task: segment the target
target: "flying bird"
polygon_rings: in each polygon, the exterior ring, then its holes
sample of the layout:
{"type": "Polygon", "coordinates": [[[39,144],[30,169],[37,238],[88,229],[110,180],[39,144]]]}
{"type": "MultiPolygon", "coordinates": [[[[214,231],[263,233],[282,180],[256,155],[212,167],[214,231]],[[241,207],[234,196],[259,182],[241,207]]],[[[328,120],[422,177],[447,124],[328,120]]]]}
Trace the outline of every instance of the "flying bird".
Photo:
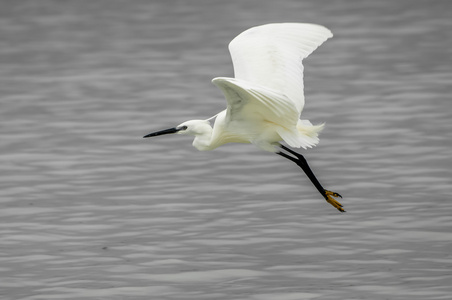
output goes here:
{"type": "Polygon", "coordinates": [[[241,33],[230,42],[229,49],[232,59],[235,78],[221,77],[214,78],[212,82],[221,90],[227,101],[227,108],[210,118],[202,120],[190,120],[172,128],[151,133],[143,137],[145,138],[174,133],[194,135],[193,146],[201,151],[212,150],[226,143],[250,143],[262,150],[275,153],[296,163],[305,173],[326,201],[341,212],[345,212],[342,206],[334,197],[342,197],[337,193],[324,189],[312,171],[303,155],[290,148],[311,148],[319,142],[318,134],[324,128],[324,124],[313,125],[309,120],[299,120],[304,104],[303,66],[302,61],[333,34],[330,30],[320,25],[303,23],[277,23],[253,27],[241,33]],[[209,123],[215,118],[213,128],[209,123]],[[281,144],[283,140],[288,146],[281,144]]]}

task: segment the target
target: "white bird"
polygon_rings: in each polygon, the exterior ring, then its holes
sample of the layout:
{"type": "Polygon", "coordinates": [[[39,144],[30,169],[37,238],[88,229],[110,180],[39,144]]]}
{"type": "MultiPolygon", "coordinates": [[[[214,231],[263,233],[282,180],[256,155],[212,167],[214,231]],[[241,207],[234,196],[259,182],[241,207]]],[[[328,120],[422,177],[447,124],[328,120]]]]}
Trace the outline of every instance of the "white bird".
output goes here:
{"type": "Polygon", "coordinates": [[[227,108],[209,119],[187,121],[175,127],[146,135],[144,138],[173,133],[194,135],[193,146],[202,151],[214,149],[226,143],[251,143],[263,150],[276,153],[296,163],[307,175],[326,201],[342,212],[345,212],[341,204],[332,197],[342,197],[337,193],[325,190],[315,176],[302,155],[281,144],[281,140],[293,148],[309,148],[319,143],[318,134],[325,125],[313,125],[307,120],[299,120],[304,104],[303,81],[303,60],[332,35],[331,31],[320,25],[301,23],[278,23],[253,27],[240,34],[230,42],[229,49],[233,62],[235,78],[218,77],[211,80],[222,91],[227,101],[227,108]],[[212,128],[209,121],[215,118],[214,126],[212,128]],[[285,150],[288,154],[280,150],[285,150]]]}

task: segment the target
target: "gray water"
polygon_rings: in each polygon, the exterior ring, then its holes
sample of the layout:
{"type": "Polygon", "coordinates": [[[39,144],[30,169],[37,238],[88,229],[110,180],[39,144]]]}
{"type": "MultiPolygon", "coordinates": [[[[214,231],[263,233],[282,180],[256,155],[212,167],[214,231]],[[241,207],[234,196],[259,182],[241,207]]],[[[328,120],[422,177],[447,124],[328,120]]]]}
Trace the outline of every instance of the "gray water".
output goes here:
{"type": "Polygon", "coordinates": [[[450,299],[452,278],[452,169],[452,106],[451,102],[452,56],[452,1],[297,1],[293,0],[273,1],[27,1],[2,1],[0,15],[0,177],[0,299],[239,299],[262,300],[336,299],[450,299]],[[316,123],[327,122],[318,147],[303,152],[325,188],[341,193],[347,213],[342,214],[326,203],[297,166],[275,155],[261,152],[250,145],[226,145],[212,152],[197,152],[187,136],[169,136],[152,139],[141,139],[147,133],[177,125],[185,120],[210,117],[226,107],[220,91],[209,82],[215,76],[233,76],[227,45],[234,36],[253,25],[284,21],[312,22],[328,26],[336,35],[305,61],[306,106],[302,117],[316,123]]]}

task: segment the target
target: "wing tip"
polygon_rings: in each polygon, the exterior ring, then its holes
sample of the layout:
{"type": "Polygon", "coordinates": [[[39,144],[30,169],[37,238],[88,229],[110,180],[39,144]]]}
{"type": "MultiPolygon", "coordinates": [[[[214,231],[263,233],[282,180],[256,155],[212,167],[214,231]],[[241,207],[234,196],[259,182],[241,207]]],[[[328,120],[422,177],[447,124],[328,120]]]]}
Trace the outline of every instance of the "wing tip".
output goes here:
{"type": "Polygon", "coordinates": [[[271,23],[259,25],[254,26],[245,30],[238,35],[233,39],[231,41],[228,45],[228,48],[231,52],[231,48],[235,46],[233,45],[238,42],[242,36],[264,29],[278,28],[285,27],[299,28],[304,27],[304,29],[309,29],[307,28],[314,29],[312,28],[320,29],[325,38],[322,43],[328,39],[333,37],[333,34],[331,30],[323,25],[312,23],[288,22],[283,22],[279,23],[271,23]]]}
{"type": "Polygon", "coordinates": [[[214,85],[220,88],[223,86],[227,85],[231,85],[231,84],[234,80],[234,78],[224,77],[216,77],[211,80],[211,81],[214,85]]]}

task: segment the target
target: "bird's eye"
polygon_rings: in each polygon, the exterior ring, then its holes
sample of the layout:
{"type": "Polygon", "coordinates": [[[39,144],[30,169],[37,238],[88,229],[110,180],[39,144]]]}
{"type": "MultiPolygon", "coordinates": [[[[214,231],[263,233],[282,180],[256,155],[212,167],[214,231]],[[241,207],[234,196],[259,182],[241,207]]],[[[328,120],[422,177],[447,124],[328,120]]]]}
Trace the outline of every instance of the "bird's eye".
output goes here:
{"type": "Polygon", "coordinates": [[[185,130],[189,127],[186,126],[183,126],[179,129],[181,130],[185,130]]]}

